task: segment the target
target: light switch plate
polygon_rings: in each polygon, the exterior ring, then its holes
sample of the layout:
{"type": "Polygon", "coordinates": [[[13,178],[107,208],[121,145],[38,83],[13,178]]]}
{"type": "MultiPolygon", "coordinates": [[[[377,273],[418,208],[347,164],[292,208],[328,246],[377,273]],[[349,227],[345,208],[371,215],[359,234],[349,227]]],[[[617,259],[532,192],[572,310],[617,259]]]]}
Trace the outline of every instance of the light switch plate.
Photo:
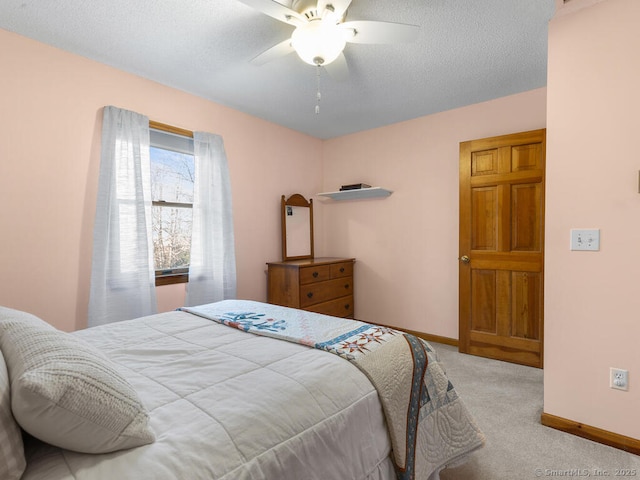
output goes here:
{"type": "Polygon", "coordinates": [[[570,244],[571,250],[578,251],[580,250],[585,251],[599,251],[600,247],[600,229],[571,229],[571,242],[570,244]]]}

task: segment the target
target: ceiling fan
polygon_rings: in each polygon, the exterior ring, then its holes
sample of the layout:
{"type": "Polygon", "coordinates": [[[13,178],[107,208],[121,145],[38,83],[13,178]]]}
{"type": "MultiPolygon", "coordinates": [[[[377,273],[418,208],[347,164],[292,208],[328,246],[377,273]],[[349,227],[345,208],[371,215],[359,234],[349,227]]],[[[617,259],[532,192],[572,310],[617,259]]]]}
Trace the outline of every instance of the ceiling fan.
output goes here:
{"type": "Polygon", "coordinates": [[[266,50],[251,60],[251,64],[260,65],[295,51],[302,60],[311,65],[325,67],[328,73],[335,79],[344,79],[348,74],[348,67],[343,53],[346,43],[379,44],[411,42],[416,38],[419,32],[419,27],[414,25],[376,21],[345,21],[346,11],[353,0],[292,0],[290,8],[274,0],[238,0],[241,2],[269,16],[295,27],[291,37],[266,50]]]}

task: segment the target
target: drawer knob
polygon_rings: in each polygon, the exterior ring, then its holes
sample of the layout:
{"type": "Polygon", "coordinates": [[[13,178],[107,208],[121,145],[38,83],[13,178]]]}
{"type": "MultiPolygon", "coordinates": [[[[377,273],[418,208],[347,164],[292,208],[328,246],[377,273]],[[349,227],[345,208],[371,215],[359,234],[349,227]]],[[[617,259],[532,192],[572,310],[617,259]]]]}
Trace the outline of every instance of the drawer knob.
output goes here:
{"type": "Polygon", "coordinates": [[[347,289],[351,288],[350,287],[350,285],[349,284],[345,284],[344,288],[347,289]]]}
{"type": "Polygon", "coordinates": [[[349,310],[350,304],[345,304],[344,307],[346,310],[349,310]]]}
{"type": "Polygon", "coordinates": [[[317,271],[314,271],[312,275],[314,278],[317,278],[319,274],[317,271]]]}
{"type": "Polygon", "coordinates": [[[310,300],[313,296],[313,292],[308,292],[307,295],[307,296],[310,300]]]}
{"type": "Polygon", "coordinates": [[[346,268],[342,267],[340,269],[340,273],[344,273],[345,269],[346,268]]]}

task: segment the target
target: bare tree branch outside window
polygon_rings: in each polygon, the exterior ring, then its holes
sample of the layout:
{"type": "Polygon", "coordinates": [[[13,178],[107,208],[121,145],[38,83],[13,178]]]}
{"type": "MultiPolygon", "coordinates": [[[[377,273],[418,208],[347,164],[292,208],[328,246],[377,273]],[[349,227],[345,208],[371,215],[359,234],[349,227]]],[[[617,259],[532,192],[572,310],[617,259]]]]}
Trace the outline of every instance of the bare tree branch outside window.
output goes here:
{"type": "Polygon", "coordinates": [[[151,147],[151,180],[153,207],[152,212],[152,221],[155,269],[159,271],[170,271],[189,267],[192,223],[192,209],[194,185],[194,156],[155,147],[151,147]]]}

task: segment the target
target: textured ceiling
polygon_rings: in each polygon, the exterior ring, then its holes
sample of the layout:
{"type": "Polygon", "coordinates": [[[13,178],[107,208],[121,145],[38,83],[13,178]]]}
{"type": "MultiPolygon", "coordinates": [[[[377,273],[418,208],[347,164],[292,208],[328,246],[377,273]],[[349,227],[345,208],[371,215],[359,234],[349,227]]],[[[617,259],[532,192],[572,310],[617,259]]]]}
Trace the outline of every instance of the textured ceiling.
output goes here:
{"type": "Polygon", "coordinates": [[[259,67],[248,62],[259,53],[289,37],[293,28],[234,0],[1,0],[0,5],[0,27],[236,109],[322,139],[348,134],[536,88],[546,85],[547,28],[555,7],[555,0],[353,0],[345,20],[378,20],[412,24],[421,26],[419,39],[412,44],[392,45],[348,44],[344,52],[350,69],[348,80],[337,82],[322,71],[320,113],[316,114],[316,68],[305,64],[294,53],[259,67]]]}

